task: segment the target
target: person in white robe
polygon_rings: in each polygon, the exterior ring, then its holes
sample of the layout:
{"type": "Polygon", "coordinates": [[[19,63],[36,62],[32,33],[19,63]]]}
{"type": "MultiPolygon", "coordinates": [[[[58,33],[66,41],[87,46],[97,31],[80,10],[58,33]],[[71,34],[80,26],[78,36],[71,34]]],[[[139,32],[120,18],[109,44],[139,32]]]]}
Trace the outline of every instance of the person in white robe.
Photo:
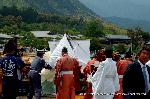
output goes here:
{"type": "Polygon", "coordinates": [[[119,78],[117,72],[116,62],[112,60],[112,55],[113,51],[112,48],[106,48],[105,52],[106,58],[106,60],[100,63],[100,64],[96,72],[91,79],[92,83],[93,95],[93,99],[113,99],[114,96],[116,91],[119,91],[120,87],[119,82],[119,78]]]}

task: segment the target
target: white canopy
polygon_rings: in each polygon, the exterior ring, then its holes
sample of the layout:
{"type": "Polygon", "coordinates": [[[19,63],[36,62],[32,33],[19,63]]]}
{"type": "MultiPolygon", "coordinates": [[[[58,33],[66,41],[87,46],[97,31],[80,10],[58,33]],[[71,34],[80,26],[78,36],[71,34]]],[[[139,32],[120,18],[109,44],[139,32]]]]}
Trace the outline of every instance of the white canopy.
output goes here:
{"type": "Polygon", "coordinates": [[[79,61],[85,64],[90,60],[90,49],[89,51],[90,47],[90,40],[75,40],[71,41],[71,42],[74,48],[73,50],[76,58],[77,57],[79,60],[79,61]]]}
{"type": "Polygon", "coordinates": [[[89,52],[90,44],[90,40],[72,40],[69,42],[67,38],[67,36],[65,33],[63,37],[60,41],[61,42],[57,41],[50,41],[48,42],[49,44],[50,49],[52,53],[50,59],[50,61],[49,61],[52,66],[54,66],[54,65],[59,57],[61,56],[61,52],[63,47],[66,47],[68,50],[69,55],[73,57],[78,58],[78,60],[82,63],[86,64],[90,59],[90,50],[89,52]]]}

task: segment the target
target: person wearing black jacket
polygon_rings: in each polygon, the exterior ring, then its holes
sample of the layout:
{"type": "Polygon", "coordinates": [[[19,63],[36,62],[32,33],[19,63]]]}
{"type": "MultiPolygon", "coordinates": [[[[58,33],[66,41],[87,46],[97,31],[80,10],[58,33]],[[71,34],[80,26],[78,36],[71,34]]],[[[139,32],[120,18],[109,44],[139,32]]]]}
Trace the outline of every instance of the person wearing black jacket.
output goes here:
{"type": "Polygon", "coordinates": [[[150,49],[147,47],[143,47],[140,51],[138,55],[139,56],[138,60],[128,66],[127,69],[124,74],[123,79],[123,90],[124,98],[127,99],[150,99],[150,67],[145,64],[148,60],[150,56],[150,49]]]}

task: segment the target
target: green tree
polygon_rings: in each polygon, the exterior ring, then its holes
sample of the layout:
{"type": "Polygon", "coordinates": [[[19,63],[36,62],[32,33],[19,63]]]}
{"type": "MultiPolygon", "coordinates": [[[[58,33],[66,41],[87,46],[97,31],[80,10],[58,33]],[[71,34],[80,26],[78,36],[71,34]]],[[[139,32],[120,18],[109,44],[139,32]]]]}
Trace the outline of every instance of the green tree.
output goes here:
{"type": "Polygon", "coordinates": [[[139,27],[134,27],[136,28],[128,29],[127,30],[127,34],[131,39],[132,46],[133,50],[137,51],[138,49],[142,47],[145,43],[146,42],[149,40],[150,34],[149,34],[145,32],[139,27]]]}
{"type": "Polygon", "coordinates": [[[95,20],[91,20],[87,22],[86,27],[84,32],[85,36],[92,37],[99,37],[104,36],[104,34],[102,30],[103,29],[103,25],[101,24],[100,20],[96,19],[95,20]]]}
{"type": "Polygon", "coordinates": [[[116,50],[117,51],[123,53],[125,53],[127,50],[127,46],[124,45],[126,44],[120,43],[118,44],[116,45],[118,46],[114,46],[116,50]]]}
{"type": "Polygon", "coordinates": [[[21,15],[23,21],[29,23],[36,22],[37,21],[38,13],[37,11],[31,8],[24,8],[21,13],[20,15],[21,15]]]}

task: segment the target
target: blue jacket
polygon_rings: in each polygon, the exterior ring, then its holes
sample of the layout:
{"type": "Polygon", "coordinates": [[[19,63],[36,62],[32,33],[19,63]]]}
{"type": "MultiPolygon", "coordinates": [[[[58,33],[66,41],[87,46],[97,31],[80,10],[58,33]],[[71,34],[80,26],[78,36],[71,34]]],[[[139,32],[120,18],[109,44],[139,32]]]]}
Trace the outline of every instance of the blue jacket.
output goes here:
{"type": "Polygon", "coordinates": [[[19,69],[23,68],[24,64],[24,63],[21,59],[16,57],[12,54],[9,54],[5,56],[5,57],[0,60],[0,68],[1,68],[3,72],[3,76],[11,76],[18,77],[17,74],[17,69],[19,69]]]}
{"type": "Polygon", "coordinates": [[[39,74],[43,68],[50,69],[51,69],[51,66],[46,63],[45,60],[37,56],[38,57],[34,57],[36,58],[32,61],[30,69],[33,70],[37,71],[39,74]]]}

